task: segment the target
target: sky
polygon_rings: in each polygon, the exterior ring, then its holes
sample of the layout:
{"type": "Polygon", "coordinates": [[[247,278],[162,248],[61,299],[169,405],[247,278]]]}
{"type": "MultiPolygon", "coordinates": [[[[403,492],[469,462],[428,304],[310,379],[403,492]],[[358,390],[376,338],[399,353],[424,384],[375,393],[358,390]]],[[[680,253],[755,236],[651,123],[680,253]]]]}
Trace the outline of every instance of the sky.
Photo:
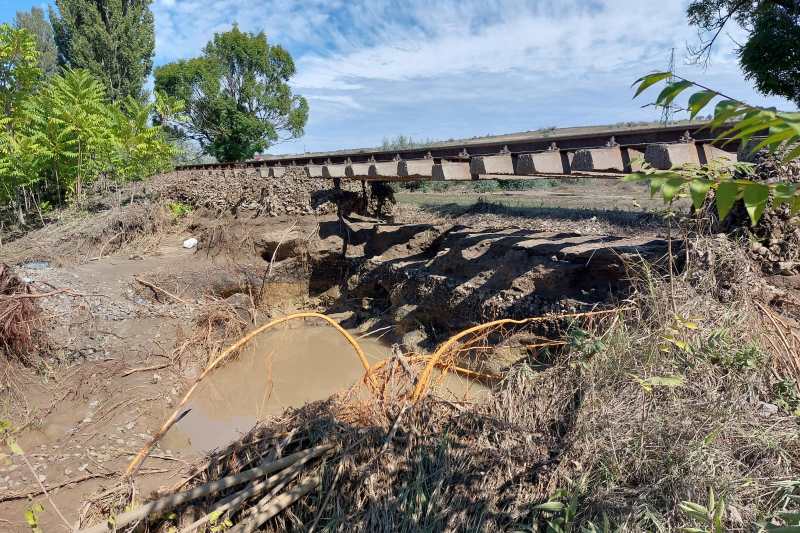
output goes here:
{"type": "MultiPolygon", "coordinates": [[[[734,27],[722,35],[707,67],[687,64],[687,46],[697,42],[697,30],[687,25],[685,0],[315,0],[153,0],[156,29],[156,65],[197,55],[213,33],[227,30],[236,22],[243,31],[264,31],[271,43],[283,45],[294,57],[297,73],[291,83],[295,92],[309,99],[310,115],[303,138],[273,146],[269,152],[282,153],[377,146],[385,139],[399,135],[438,140],[533,130],[541,128],[592,125],[659,119],[660,111],[642,106],[655,98],[655,89],[633,101],[632,81],[649,72],[666,69],[673,47],[679,74],[751,103],[794,109],[785,99],[761,97],[744,78],[735,56],[736,42],[743,41],[743,31],[734,27]]],[[[0,21],[11,21],[16,10],[48,3],[42,0],[0,0],[0,21]]]]}

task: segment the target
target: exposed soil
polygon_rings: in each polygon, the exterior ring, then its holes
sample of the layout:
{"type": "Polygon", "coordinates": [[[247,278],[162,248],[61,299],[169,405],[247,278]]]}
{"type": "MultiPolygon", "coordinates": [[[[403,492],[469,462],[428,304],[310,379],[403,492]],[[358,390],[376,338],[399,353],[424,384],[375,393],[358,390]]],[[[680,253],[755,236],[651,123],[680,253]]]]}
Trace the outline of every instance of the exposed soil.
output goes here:
{"type": "MultiPolygon", "coordinates": [[[[646,213],[608,215],[605,211],[546,213],[539,216],[478,205],[448,210],[403,203],[393,210],[391,221],[367,218],[342,207],[342,191],[328,196],[350,220],[338,219],[334,209],[295,208],[286,199],[276,208],[274,193],[228,199],[208,179],[159,183],[158,193],[90,215],[70,217],[2,246],[2,257],[32,292],[64,291],[38,300],[46,342],[34,363],[4,362],[0,416],[19,428],[16,438],[32,463],[37,481],[19,456],[0,458],[0,530],[23,531],[28,494],[41,501],[40,481],[70,521],[77,520],[81,501],[103,487],[112,487],[130,459],[154,432],[198,373],[221,348],[253,326],[297,309],[324,311],[354,334],[363,335],[372,361],[410,352],[423,353],[460,329],[497,318],[523,318],[553,312],[583,312],[617,305],[631,293],[631,270],[645,262],[660,269],[667,246],[663,224],[646,213]],[[184,218],[174,218],[161,202],[177,199],[193,203],[195,210],[184,218]],[[187,193],[200,183],[213,188],[208,196],[221,199],[202,204],[187,193]],[[192,250],[181,245],[190,236],[200,241],[192,250]]],[[[296,327],[264,335],[216,375],[194,399],[190,411],[160,443],[136,478],[143,493],[174,486],[176,471],[237,438],[259,420],[328,396],[352,384],[361,374],[359,364],[339,338],[309,321],[296,327]]],[[[512,421],[537,433],[537,454],[527,462],[549,465],[560,440],[578,398],[553,393],[549,412],[512,421]]],[[[515,337],[494,348],[510,348],[490,370],[505,370],[527,354],[524,337],[515,337]]],[[[796,310],[796,287],[786,275],[768,297],[796,310]]],[[[483,388],[463,380],[441,389],[442,395],[470,402],[466,394],[483,388]]],[[[46,532],[62,527],[49,505],[39,519],[46,532]]],[[[464,420],[476,425],[482,416],[503,418],[493,403],[464,420]]],[[[525,496],[525,502],[541,501],[547,481],[525,496]]],[[[524,396],[531,402],[548,402],[542,389],[524,396]]],[[[520,499],[509,513],[509,521],[525,514],[520,499]]],[[[496,480],[508,498],[515,479],[496,480]]],[[[515,445],[505,432],[509,462],[515,445]]],[[[487,368],[462,360],[463,365],[483,371],[487,368]]],[[[467,454],[480,470],[477,454],[467,454]]]]}

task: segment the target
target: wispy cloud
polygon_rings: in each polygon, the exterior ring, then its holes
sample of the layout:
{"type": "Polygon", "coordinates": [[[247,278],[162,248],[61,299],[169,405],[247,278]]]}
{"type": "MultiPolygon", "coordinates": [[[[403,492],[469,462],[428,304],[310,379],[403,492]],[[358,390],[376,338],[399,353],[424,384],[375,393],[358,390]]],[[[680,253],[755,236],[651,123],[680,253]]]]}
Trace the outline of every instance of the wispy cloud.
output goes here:
{"type": "MultiPolygon", "coordinates": [[[[730,40],[722,40],[707,71],[681,64],[687,44],[697,37],[686,21],[685,1],[644,2],[637,0],[255,0],[156,0],[153,7],[157,25],[157,62],[196,55],[214,32],[228,28],[236,21],[246,31],[265,31],[271,41],[284,45],[294,55],[298,72],[292,86],[311,101],[311,117],[303,141],[275,148],[279,151],[302,148],[321,149],[378,144],[384,136],[402,133],[422,137],[447,138],[558,126],[656,118],[656,112],[630,100],[630,82],[650,70],[665,68],[670,48],[675,48],[681,72],[753,101],[767,103],[742,80],[730,40]]],[[[788,103],[774,99],[768,101],[786,107],[788,103]]]]}

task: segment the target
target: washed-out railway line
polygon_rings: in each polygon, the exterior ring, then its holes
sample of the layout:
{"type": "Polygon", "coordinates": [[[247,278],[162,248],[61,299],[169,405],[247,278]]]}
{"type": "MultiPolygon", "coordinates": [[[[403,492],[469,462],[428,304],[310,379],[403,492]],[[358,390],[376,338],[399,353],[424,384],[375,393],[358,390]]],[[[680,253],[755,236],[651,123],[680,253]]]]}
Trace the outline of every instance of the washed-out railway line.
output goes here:
{"type": "Polygon", "coordinates": [[[702,121],[664,126],[647,126],[568,128],[553,131],[513,134],[475,139],[434,143],[421,148],[399,149],[361,149],[286,155],[267,155],[247,162],[182,165],[177,170],[207,170],[257,168],[263,178],[281,178],[288,167],[304,167],[309,178],[348,179],[366,181],[462,181],[480,179],[534,179],[544,177],[596,177],[617,178],[640,167],[641,159],[658,169],[668,169],[676,165],[691,163],[703,164],[718,158],[737,159],[738,141],[726,143],[716,139],[717,134],[702,121]]]}

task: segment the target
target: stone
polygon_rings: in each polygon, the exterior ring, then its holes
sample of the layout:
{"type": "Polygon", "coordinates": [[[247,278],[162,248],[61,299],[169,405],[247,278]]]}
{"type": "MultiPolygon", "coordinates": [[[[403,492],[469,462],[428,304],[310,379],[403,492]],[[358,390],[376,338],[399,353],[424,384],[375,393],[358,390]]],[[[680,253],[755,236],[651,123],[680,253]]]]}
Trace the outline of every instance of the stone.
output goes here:
{"type": "Polygon", "coordinates": [[[606,148],[584,149],[576,151],[572,163],[572,170],[583,171],[598,171],[611,170],[621,172],[625,169],[622,156],[622,150],[618,147],[608,147],[606,148]]]}
{"type": "Polygon", "coordinates": [[[779,413],[779,408],[777,405],[761,401],[760,400],[758,408],[758,414],[763,418],[767,418],[775,415],[779,413]]]}
{"type": "Polygon", "coordinates": [[[283,177],[286,172],[287,168],[288,167],[276,166],[275,167],[271,167],[269,168],[268,177],[274,178],[278,178],[283,177]]]}
{"type": "Polygon", "coordinates": [[[695,143],[676,143],[674,144],[651,144],[647,146],[645,153],[645,160],[656,169],[667,170],[673,167],[688,163],[700,164],[695,143]]]}
{"type": "Polygon", "coordinates": [[[327,165],[323,166],[322,173],[324,178],[332,179],[333,178],[342,178],[346,177],[346,165],[342,164],[338,164],[336,165],[327,165]]]}
{"type": "Polygon", "coordinates": [[[313,178],[323,178],[323,165],[307,165],[305,168],[308,177],[313,178]]]}
{"type": "Polygon", "coordinates": [[[545,152],[533,153],[519,155],[516,162],[515,174],[520,175],[551,174],[564,174],[565,172],[562,161],[561,155],[559,151],[549,151],[545,152]]]}
{"type": "Polygon", "coordinates": [[[437,181],[456,180],[471,180],[472,176],[470,170],[470,164],[466,162],[456,162],[443,160],[440,164],[433,165],[432,174],[432,179],[437,181]]]}
{"type": "Polygon", "coordinates": [[[365,178],[369,177],[370,163],[352,163],[346,167],[345,172],[347,177],[354,178],[365,178]]]}
{"type": "Polygon", "coordinates": [[[490,156],[473,156],[470,161],[470,171],[472,175],[514,175],[513,161],[510,153],[490,156]]]}
{"type": "Polygon", "coordinates": [[[702,148],[707,162],[710,162],[714,160],[723,160],[729,162],[738,162],[738,157],[737,153],[732,153],[707,143],[702,145],[702,148]]]}
{"type": "Polygon", "coordinates": [[[397,172],[398,177],[428,178],[431,178],[434,164],[433,159],[423,159],[419,160],[404,160],[399,162],[397,172]]]}
{"type": "Polygon", "coordinates": [[[399,162],[395,161],[389,162],[377,162],[370,165],[369,172],[369,178],[396,178],[399,174],[398,172],[399,162]]]}

